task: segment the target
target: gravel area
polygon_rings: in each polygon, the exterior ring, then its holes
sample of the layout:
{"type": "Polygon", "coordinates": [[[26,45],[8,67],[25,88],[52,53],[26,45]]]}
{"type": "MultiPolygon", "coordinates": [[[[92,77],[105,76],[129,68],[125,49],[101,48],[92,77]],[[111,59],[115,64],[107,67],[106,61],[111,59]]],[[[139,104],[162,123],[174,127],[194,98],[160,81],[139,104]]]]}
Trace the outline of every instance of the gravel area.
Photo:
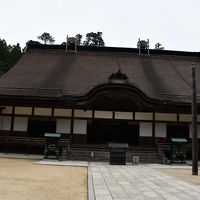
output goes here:
{"type": "Polygon", "coordinates": [[[9,200],[73,200],[87,200],[87,167],[80,167],[60,166],[38,165],[37,162],[39,161],[32,160],[18,159],[14,159],[0,158],[0,199],[9,200]]]}

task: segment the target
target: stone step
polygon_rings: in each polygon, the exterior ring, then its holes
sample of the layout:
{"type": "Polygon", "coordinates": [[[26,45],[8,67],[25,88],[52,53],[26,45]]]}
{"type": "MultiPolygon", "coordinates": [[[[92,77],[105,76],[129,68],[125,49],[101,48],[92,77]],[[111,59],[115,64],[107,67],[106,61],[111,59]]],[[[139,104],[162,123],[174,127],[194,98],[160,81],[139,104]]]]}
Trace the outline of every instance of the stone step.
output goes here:
{"type": "MultiPolygon", "coordinates": [[[[78,149],[67,151],[67,149],[63,149],[62,155],[62,159],[80,160],[95,161],[109,161],[110,156],[110,152],[108,151],[101,151],[79,150],[78,149]]],[[[161,159],[159,154],[156,152],[152,152],[152,151],[150,152],[128,152],[126,154],[126,162],[133,162],[133,156],[138,156],[139,158],[139,162],[142,163],[161,163],[161,159]]]]}

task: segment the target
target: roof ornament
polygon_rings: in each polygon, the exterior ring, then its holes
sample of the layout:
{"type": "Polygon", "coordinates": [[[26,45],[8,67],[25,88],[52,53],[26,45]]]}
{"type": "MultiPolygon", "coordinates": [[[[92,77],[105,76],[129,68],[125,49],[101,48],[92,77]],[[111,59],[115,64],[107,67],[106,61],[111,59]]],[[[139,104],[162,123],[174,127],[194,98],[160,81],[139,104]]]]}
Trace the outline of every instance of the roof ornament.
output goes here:
{"type": "Polygon", "coordinates": [[[143,54],[140,52],[146,52],[146,51],[143,50],[147,50],[147,52],[147,53],[150,57],[149,46],[149,39],[146,40],[148,41],[142,40],[140,40],[140,37],[137,43],[137,47],[139,50],[139,55],[143,54]]]}
{"type": "Polygon", "coordinates": [[[118,71],[116,73],[112,73],[108,78],[110,83],[115,83],[126,84],[128,80],[128,79],[127,75],[121,72],[121,67],[118,59],[116,56],[118,67],[118,71]]]}
{"type": "Polygon", "coordinates": [[[67,34],[66,43],[66,52],[68,52],[69,50],[69,45],[70,46],[74,47],[74,50],[71,50],[70,48],[70,51],[72,51],[76,52],[77,50],[77,43],[78,45],[77,38],[75,37],[68,37],[68,36],[67,34]]]}

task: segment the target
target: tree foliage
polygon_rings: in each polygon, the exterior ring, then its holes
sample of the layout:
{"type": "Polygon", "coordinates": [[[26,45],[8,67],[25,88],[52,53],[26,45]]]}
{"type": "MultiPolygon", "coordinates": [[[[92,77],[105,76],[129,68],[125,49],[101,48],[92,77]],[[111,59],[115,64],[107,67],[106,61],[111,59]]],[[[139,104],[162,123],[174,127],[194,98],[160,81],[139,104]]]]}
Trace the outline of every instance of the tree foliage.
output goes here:
{"type": "Polygon", "coordinates": [[[98,47],[102,46],[106,46],[105,45],[104,41],[102,37],[102,32],[96,32],[98,33],[91,32],[86,34],[86,39],[83,43],[84,46],[100,46],[98,47]]]}
{"type": "Polygon", "coordinates": [[[15,45],[11,46],[11,48],[9,54],[9,66],[13,66],[21,57],[22,55],[22,51],[20,46],[18,42],[17,45],[15,45]]]}
{"type": "MultiPolygon", "coordinates": [[[[98,46],[96,47],[100,46],[98,47],[102,46],[106,46],[105,45],[104,41],[102,37],[102,32],[96,32],[98,33],[91,32],[86,34],[86,38],[83,42],[82,40],[83,36],[80,34],[78,34],[75,36],[76,38],[77,45],[90,46],[98,46]]],[[[62,45],[66,44],[66,42],[63,42],[62,45]]]]}
{"type": "Polygon", "coordinates": [[[155,49],[158,50],[164,50],[164,48],[160,43],[156,43],[155,45],[155,49]]]}
{"type": "Polygon", "coordinates": [[[78,45],[82,45],[82,37],[84,37],[80,34],[78,34],[76,35],[77,43],[78,45]]]}
{"type": "Polygon", "coordinates": [[[54,37],[49,34],[50,33],[45,32],[36,38],[38,38],[38,39],[44,42],[44,44],[48,44],[46,43],[53,44],[55,42],[54,37]]]}
{"type": "Polygon", "coordinates": [[[6,41],[4,39],[0,39],[0,75],[1,75],[9,70],[12,66],[16,64],[19,59],[20,59],[22,55],[22,51],[20,46],[18,42],[16,45],[10,46],[12,45],[7,45],[6,41]]]}

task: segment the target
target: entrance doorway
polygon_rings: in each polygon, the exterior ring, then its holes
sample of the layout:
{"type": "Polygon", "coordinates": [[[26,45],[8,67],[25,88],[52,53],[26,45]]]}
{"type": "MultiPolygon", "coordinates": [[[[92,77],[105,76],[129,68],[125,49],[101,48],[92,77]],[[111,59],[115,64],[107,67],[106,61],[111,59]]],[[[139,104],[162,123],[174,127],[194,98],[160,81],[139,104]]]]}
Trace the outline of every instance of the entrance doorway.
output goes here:
{"type": "Polygon", "coordinates": [[[98,144],[106,144],[110,142],[119,143],[127,143],[130,145],[138,145],[139,139],[139,124],[136,122],[127,121],[123,120],[101,120],[98,119],[88,122],[87,139],[87,143],[98,144]]]}
{"type": "Polygon", "coordinates": [[[187,124],[168,124],[167,127],[167,137],[168,141],[171,141],[171,138],[184,138],[188,140],[189,142],[189,125],[187,124]]]}
{"type": "Polygon", "coordinates": [[[55,133],[56,129],[56,121],[52,121],[47,119],[33,118],[34,119],[29,119],[28,124],[28,133],[29,137],[44,137],[45,132],[55,133]]]}

